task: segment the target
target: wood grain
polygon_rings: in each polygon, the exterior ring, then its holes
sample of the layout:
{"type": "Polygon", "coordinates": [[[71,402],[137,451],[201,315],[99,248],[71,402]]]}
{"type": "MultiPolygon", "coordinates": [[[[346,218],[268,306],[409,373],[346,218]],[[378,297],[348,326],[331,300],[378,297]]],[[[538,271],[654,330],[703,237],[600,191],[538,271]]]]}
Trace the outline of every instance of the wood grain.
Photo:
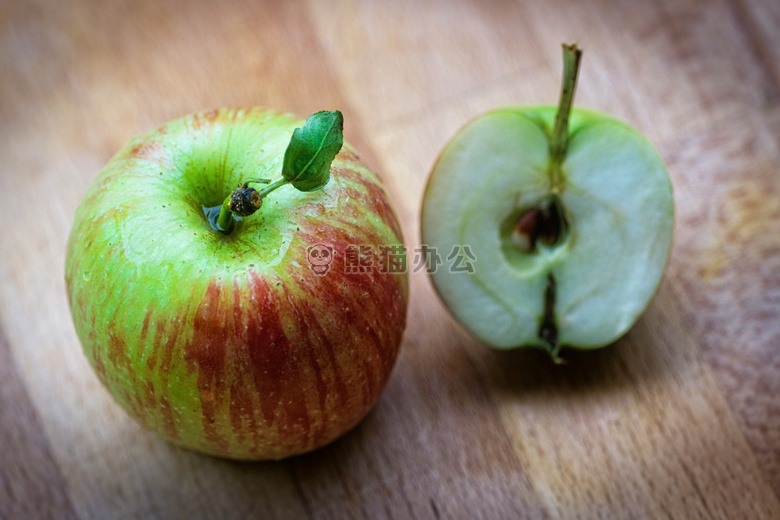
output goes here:
{"type": "Polygon", "coordinates": [[[780,518],[780,290],[780,3],[770,0],[695,0],[562,2],[437,0],[361,1],[102,2],[0,1],[0,393],[0,518],[686,518],[780,518]],[[70,321],[63,281],[64,248],[73,213],[91,179],[128,138],[187,112],[218,106],[264,105],[304,115],[322,108],[339,108],[346,114],[346,137],[384,179],[402,222],[414,270],[421,196],[427,173],[446,141],[473,116],[500,105],[555,103],[560,75],[560,42],[576,40],[586,50],[576,104],[609,112],[634,124],[657,146],[668,165],[675,189],[675,242],[666,279],[647,313],[625,338],[596,353],[568,353],[568,365],[558,368],[534,351],[494,352],[465,335],[438,301],[422,269],[413,272],[409,327],[393,377],[374,411],[353,432],[322,450],[282,462],[249,464],[209,458],[169,446],[130,420],[103,390],[84,359],[70,321]]]}
{"type": "Polygon", "coordinates": [[[0,476],[0,518],[75,518],[74,511],[65,490],[63,475],[51,453],[46,435],[42,429],[38,415],[27,394],[9,351],[2,329],[0,329],[0,379],[3,383],[0,387],[0,430],[3,434],[3,448],[0,452],[0,467],[4,468],[0,476]]]}

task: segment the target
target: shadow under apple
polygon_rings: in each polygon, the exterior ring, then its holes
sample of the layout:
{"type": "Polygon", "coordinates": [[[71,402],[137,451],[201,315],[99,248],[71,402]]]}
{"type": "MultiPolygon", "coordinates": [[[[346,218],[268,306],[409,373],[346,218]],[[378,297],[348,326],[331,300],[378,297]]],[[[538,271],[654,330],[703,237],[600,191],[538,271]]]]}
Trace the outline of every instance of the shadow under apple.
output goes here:
{"type": "Polygon", "coordinates": [[[532,394],[554,391],[580,395],[590,393],[617,392],[663,380],[683,378],[686,371],[690,369],[699,353],[679,315],[668,285],[664,283],[655,300],[630,331],[615,342],[605,347],[591,350],[563,349],[560,354],[563,363],[557,364],[543,350],[532,348],[520,348],[509,350],[492,349],[472,338],[465,331],[459,330],[463,345],[488,387],[496,391],[515,394],[519,399],[532,394]]]}

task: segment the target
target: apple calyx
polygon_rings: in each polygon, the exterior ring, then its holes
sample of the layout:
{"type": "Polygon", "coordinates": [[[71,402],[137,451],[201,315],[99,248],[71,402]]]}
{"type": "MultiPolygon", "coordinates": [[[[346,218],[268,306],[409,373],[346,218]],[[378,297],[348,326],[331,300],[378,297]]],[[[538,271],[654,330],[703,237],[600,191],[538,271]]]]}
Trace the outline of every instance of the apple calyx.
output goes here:
{"type": "Polygon", "coordinates": [[[558,356],[561,346],[558,341],[558,330],[555,318],[556,281],[553,273],[548,273],[544,299],[544,313],[540,325],[538,334],[548,347],[547,350],[555,364],[564,364],[566,361],[558,356]]]}
{"type": "Polygon", "coordinates": [[[263,200],[268,194],[286,184],[290,184],[299,191],[306,192],[318,190],[324,187],[330,180],[330,166],[343,145],[343,115],[339,110],[317,112],[308,117],[303,127],[295,129],[284,155],[281,178],[272,183],[270,179],[256,179],[245,181],[225,199],[215,220],[208,218],[215,230],[227,235],[234,230],[236,217],[250,216],[261,208],[263,200]],[[259,191],[253,188],[247,187],[249,183],[271,183],[259,191]]]}

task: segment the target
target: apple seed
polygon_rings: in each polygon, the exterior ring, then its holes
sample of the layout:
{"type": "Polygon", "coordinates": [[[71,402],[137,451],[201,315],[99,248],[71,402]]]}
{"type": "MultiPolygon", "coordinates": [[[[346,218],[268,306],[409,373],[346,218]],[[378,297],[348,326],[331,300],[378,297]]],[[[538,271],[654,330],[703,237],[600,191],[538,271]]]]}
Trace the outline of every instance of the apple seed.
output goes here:
{"type": "Polygon", "coordinates": [[[542,212],[539,208],[534,208],[521,215],[512,231],[512,242],[523,252],[529,253],[535,249],[535,245],[539,234],[540,222],[542,218],[542,212]]]}
{"type": "Polygon", "coordinates": [[[551,247],[560,243],[565,236],[569,226],[565,211],[560,200],[557,196],[553,196],[541,207],[532,208],[522,213],[512,231],[512,241],[522,253],[530,253],[536,250],[537,241],[541,240],[546,246],[551,247]]]}

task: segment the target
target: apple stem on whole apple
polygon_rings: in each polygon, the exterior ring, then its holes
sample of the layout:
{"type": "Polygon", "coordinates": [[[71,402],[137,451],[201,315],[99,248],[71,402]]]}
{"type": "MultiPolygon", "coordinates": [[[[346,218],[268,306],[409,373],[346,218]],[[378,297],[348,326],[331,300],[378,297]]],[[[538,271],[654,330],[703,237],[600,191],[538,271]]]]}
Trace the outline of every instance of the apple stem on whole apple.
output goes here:
{"type": "Polygon", "coordinates": [[[287,184],[291,184],[300,191],[305,192],[319,190],[327,184],[330,178],[330,166],[343,145],[343,116],[339,110],[318,112],[308,117],[303,127],[295,129],[284,155],[282,177],[259,191],[249,187],[249,183],[269,183],[270,179],[255,179],[245,181],[225,199],[213,227],[218,231],[226,235],[233,232],[235,225],[234,215],[242,217],[251,215],[261,207],[263,199],[271,192],[287,184]]]}
{"type": "Polygon", "coordinates": [[[262,205],[263,198],[270,192],[287,183],[286,179],[281,179],[260,191],[249,187],[248,184],[253,183],[271,183],[270,179],[252,179],[244,182],[226,198],[221,206],[220,212],[216,222],[217,230],[227,234],[233,231],[234,221],[234,215],[242,217],[249,216],[259,209],[262,205]]]}
{"type": "Polygon", "coordinates": [[[240,216],[249,216],[262,206],[262,197],[255,189],[247,187],[249,183],[269,183],[270,179],[252,179],[244,182],[226,198],[220,208],[220,211],[214,226],[218,231],[230,233],[232,231],[234,223],[233,214],[240,216]]]}

